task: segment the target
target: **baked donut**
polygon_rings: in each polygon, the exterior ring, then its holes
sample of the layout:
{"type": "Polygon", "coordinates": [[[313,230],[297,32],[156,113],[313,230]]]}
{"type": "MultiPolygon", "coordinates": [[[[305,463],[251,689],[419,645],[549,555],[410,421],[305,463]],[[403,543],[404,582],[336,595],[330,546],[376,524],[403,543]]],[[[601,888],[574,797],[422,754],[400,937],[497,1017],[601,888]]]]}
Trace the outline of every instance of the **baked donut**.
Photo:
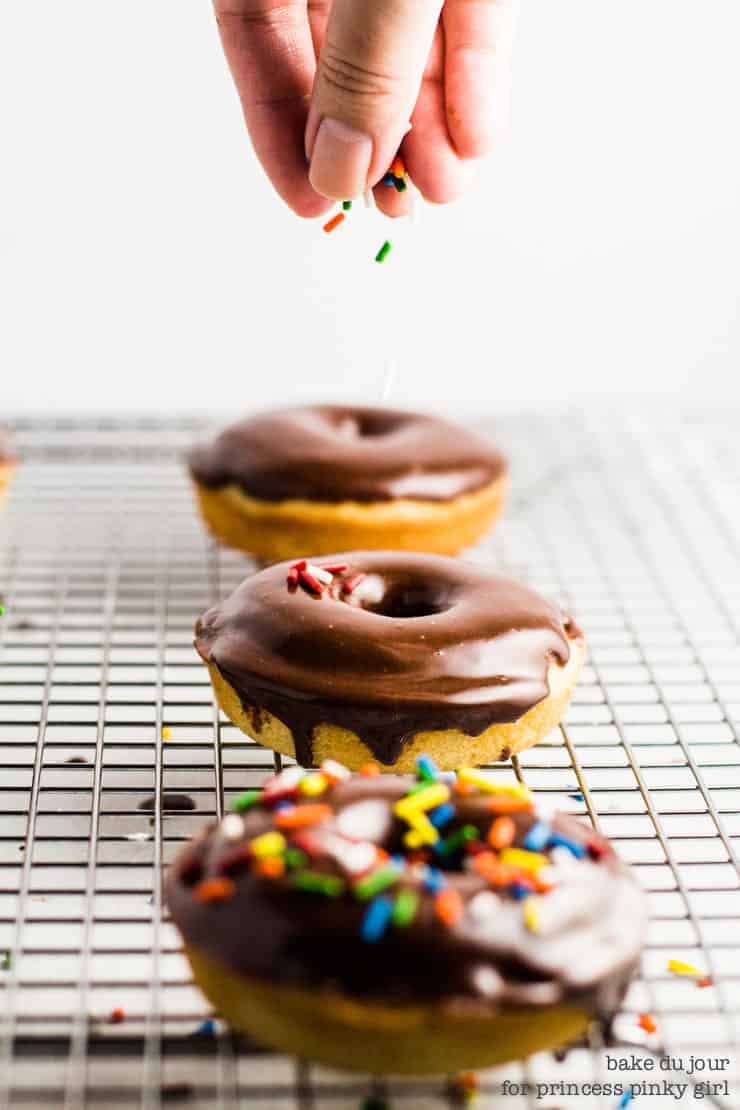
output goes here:
{"type": "Polygon", "coordinates": [[[607,843],[571,816],[538,814],[527,788],[469,769],[447,775],[422,756],[416,777],[352,775],[331,760],[312,773],[291,765],[264,786],[236,798],[233,811],[185,848],[168,874],[164,893],[198,984],[222,1018],[267,1046],[335,1067],[390,1074],[444,1073],[499,1064],[578,1039],[594,1019],[609,1027],[639,961],[645,918],[641,889],[607,843]]]}
{"type": "Polygon", "coordinates": [[[500,511],[508,484],[504,457],[484,438],[463,427],[431,416],[399,411],[322,405],[294,408],[257,415],[224,431],[213,443],[190,451],[189,464],[203,518],[218,541],[269,561],[298,556],[305,551],[324,553],[339,549],[397,549],[455,553],[481,538],[500,511]]]}
{"type": "Polygon", "coordinates": [[[394,552],[356,552],[317,561],[275,564],[249,577],[225,601],[206,612],[196,625],[195,647],[208,666],[218,703],[234,724],[263,744],[310,767],[333,757],[355,770],[374,759],[386,770],[410,771],[421,751],[429,753],[443,769],[494,762],[537,743],[559,723],[571,696],[584,653],[582,632],[558,608],[527,587],[480,566],[443,556],[394,552]]]}
{"type": "Polygon", "coordinates": [[[17,463],[10,441],[7,435],[0,428],[0,506],[1,508],[5,500],[11,479],[17,463]]]}

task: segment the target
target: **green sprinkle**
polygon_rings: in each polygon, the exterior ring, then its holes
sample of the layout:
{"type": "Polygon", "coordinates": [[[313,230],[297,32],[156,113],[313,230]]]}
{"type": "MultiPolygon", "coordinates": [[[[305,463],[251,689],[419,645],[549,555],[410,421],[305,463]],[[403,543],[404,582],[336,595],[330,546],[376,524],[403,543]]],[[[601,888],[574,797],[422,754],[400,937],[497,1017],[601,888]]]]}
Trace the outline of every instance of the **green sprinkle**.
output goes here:
{"type": "Polygon", "coordinates": [[[402,178],[394,178],[394,185],[397,191],[401,193],[407,189],[407,185],[406,181],[402,178]]]}
{"type": "Polygon", "coordinates": [[[285,853],[285,858],[286,866],[290,869],[295,869],[304,867],[308,861],[308,856],[301,850],[290,846],[285,853]]]}
{"type": "Polygon", "coordinates": [[[373,872],[358,882],[354,888],[355,896],[362,900],[367,900],[398,882],[399,876],[399,870],[395,865],[390,864],[373,872]]]}
{"type": "Polygon", "coordinates": [[[422,790],[427,789],[430,783],[435,780],[426,779],[425,780],[418,782],[411,786],[407,792],[406,797],[408,797],[418,793],[422,790]]]}
{"type": "Polygon", "coordinates": [[[375,261],[379,263],[383,263],[391,250],[391,243],[387,239],[383,244],[375,257],[375,261]]]}
{"type": "Polygon", "coordinates": [[[342,202],[342,207],[344,211],[348,211],[351,210],[352,206],[352,201],[350,200],[346,200],[342,202]]]}
{"type": "Polygon", "coordinates": [[[4,605],[0,604],[0,617],[1,617],[4,615],[5,611],[4,605]]]}
{"type": "Polygon", "coordinates": [[[393,907],[391,920],[393,925],[403,928],[408,926],[413,920],[415,916],[418,904],[418,895],[414,890],[406,888],[400,891],[397,895],[393,907]]]}
{"type": "Polygon", "coordinates": [[[12,955],[9,951],[5,951],[0,958],[0,970],[6,971],[11,970],[12,966],[12,955]]]}
{"type": "Polygon", "coordinates": [[[232,811],[239,813],[244,812],[251,808],[258,803],[261,797],[261,790],[249,790],[236,798],[232,804],[232,811]]]}
{"type": "Polygon", "coordinates": [[[310,871],[301,871],[291,875],[291,885],[296,888],[307,892],[320,893],[332,897],[336,897],[342,894],[346,884],[342,878],[310,871]]]}
{"type": "Polygon", "coordinates": [[[443,856],[447,857],[462,848],[467,841],[478,839],[480,835],[477,827],[472,825],[465,825],[456,831],[436,846],[435,850],[443,856]]]}

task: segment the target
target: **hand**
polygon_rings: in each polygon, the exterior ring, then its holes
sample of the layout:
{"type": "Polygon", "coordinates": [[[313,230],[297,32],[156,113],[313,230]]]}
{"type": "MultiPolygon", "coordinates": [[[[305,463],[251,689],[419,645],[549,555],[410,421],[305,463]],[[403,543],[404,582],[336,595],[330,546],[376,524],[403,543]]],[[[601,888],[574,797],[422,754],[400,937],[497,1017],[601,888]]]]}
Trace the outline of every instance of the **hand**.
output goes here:
{"type": "MultiPolygon", "coordinates": [[[[214,0],[224,49],[240,96],[248,128],[258,156],[279,194],[300,216],[318,216],[330,208],[329,200],[352,199],[381,180],[399,148],[412,180],[428,200],[441,204],[456,198],[471,180],[471,161],[490,150],[498,118],[506,107],[514,0],[332,0],[214,0]]],[[[378,205],[391,216],[405,212],[408,195],[381,185],[374,191],[378,205]]]]}

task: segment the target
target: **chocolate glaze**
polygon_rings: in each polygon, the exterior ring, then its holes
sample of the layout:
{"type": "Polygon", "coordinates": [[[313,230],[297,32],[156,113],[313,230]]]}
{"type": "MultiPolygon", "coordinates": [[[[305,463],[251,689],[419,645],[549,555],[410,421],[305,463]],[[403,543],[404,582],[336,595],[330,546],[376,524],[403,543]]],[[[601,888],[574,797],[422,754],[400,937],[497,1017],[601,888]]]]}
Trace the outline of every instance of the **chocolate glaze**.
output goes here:
{"type": "Polygon", "coordinates": [[[216,666],[251,713],[253,727],[259,736],[261,709],[266,709],[292,730],[298,763],[312,765],[312,731],[321,723],[332,723],[354,731],[382,764],[394,764],[406,739],[418,732],[454,728],[474,737],[494,723],[513,722],[548,695],[548,670],[551,664],[566,665],[570,652],[569,641],[581,635],[577,628],[558,608],[527,587],[476,565],[442,556],[381,552],[329,556],[316,562],[347,562],[348,568],[318,600],[301,589],[290,593],[285,583],[289,563],[276,564],[245,580],[225,602],[209,610],[197,623],[195,646],[205,661],[216,666]],[[368,575],[360,588],[347,599],[341,592],[342,579],[357,572],[368,575]]]}
{"type": "Polygon", "coordinates": [[[191,473],[200,484],[213,489],[235,484],[248,494],[269,501],[303,499],[327,502],[380,502],[403,498],[443,502],[485,487],[506,472],[505,459],[485,438],[461,426],[427,415],[383,409],[323,405],[289,409],[257,415],[227,429],[212,444],[195,447],[188,456],[191,473]]]}
{"type": "MultiPolygon", "coordinates": [[[[539,926],[536,934],[525,926],[521,903],[507,887],[493,888],[458,856],[444,870],[444,880],[460,894],[466,910],[453,928],[443,925],[435,913],[434,895],[423,886],[425,869],[407,866],[393,893],[408,886],[419,894],[419,908],[410,927],[389,929],[378,943],[364,942],[359,929],[369,903],[358,899],[349,887],[337,898],[292,889],[289,872],[281,879],[266,879],[253,874],[239,846],[274,827],[274,814],[262,805],[245,814],[240,838],[215,823],[183,851],[167,877],[165,893],[174,920],[187,944],[204,951],[234,970],[272,982],[315,990],[342,991],[356,998],[395,1003],[440,1002],[457,1011],[490,1013],[507,1004],[539,1007],[568,1002],[610,1023],[638,963],[645,921],[643,901],[639,887],[608,844],[575,819],[559,814],[547,819],[553,831],[580,845],[597,843],[600,858],[574,859],[567,848],[543,849],[551,858],[553,890],[538,896],[539,926]],[[234,897],[222,903],[201,904],[193,895],[193,887],[202,880],[227,874],[235,883],[234,897]],[[490,912],[481,914],[470,902],[483,891],[489,891],[490,912]]],[[[393,805],[415,781],[409,776],[386,775],[373,778],[356,775],[331,789],[319,799],[332,807],[331,819],[309,830],[320,848],[309,863],[312,870],[347,878],[345,850],[367,840],[391,854],[408,854],[402,844],[406,825],[393,815],[393,805]]],[[[444,830],[445,837],[467,823],[476,825],[484,842],[493,817],[485,795],[453,796],[457,815],[444,830]]],[[[525,812],[513,815],[519,848],[539,815],[525,812]]]]}

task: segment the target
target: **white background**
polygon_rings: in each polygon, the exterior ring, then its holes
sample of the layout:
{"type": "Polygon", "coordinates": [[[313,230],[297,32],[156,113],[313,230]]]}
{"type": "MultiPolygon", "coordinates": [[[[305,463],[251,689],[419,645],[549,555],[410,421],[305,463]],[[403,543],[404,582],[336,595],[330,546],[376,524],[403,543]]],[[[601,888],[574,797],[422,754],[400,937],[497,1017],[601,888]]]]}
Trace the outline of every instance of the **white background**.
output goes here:
{"type": "Polygon", "coordinates": [[[421,406],[460,409],[572,401],[585,394],[702,392],[711,399],[736,388],[740,348],[740,64],[740,2],[732,0],[523,0],[517,39],[512,129],[464,203],[426,212],[420,228],[392,225],[356,207],[351,220],[330,237],[289,213],[272,193],[249,148],[206,0],[0,0],[0,410],[238,410],[298,396],[379,399],[386,362],[394,354],[400,367],[391,401],[421,406]],[[388,264],[376,267],[371,257],[386,234],[395,242],[388,264]]]}

